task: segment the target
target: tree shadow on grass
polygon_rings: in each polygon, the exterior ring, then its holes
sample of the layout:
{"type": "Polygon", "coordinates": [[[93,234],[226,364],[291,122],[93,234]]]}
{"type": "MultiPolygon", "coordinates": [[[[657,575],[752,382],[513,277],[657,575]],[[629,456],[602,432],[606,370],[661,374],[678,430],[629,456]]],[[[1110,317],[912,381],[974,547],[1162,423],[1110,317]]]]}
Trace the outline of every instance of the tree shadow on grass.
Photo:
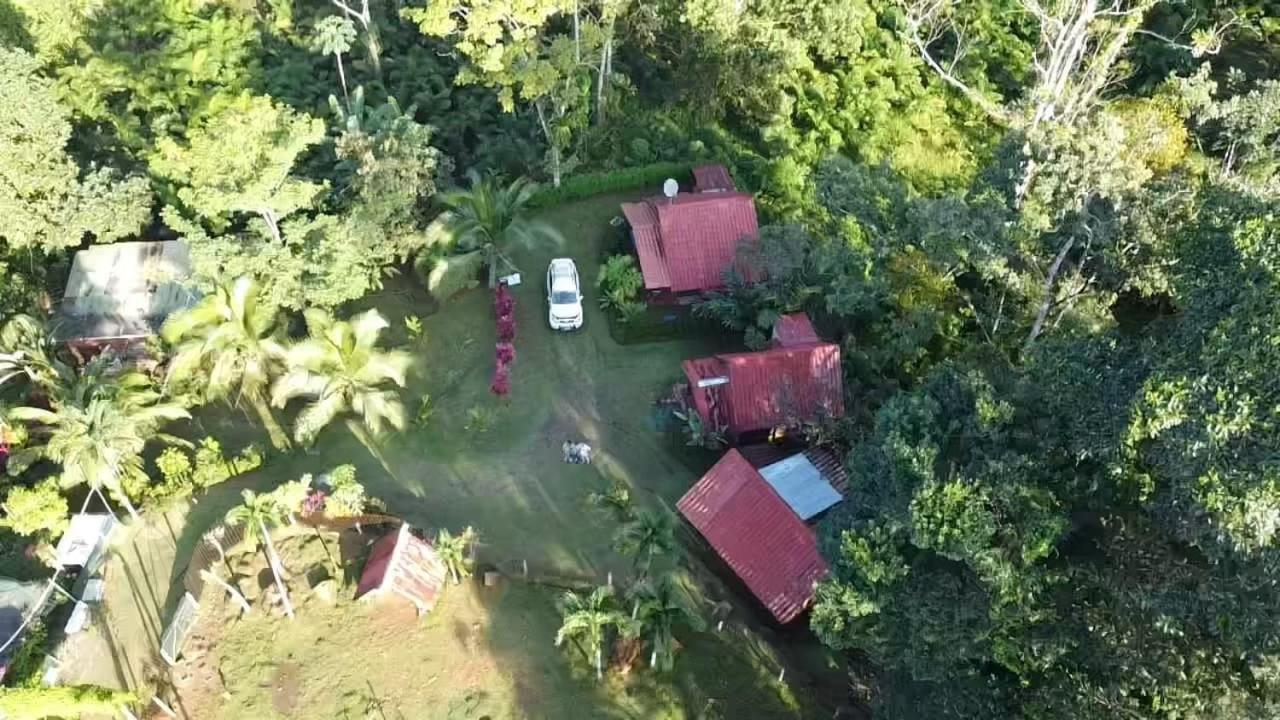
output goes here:
{"type": "Polygon", "coordinates": [[[561,620],[555,605],[556,589],[505,579],[499,588],[477,588],[489,613],[484,638],[488,649],[499,667],[510,674],[518,709],[528,717],[639,718],[655,717],[787,719],[831,716],[833,709],[814,697],[801,696],[776,680],[776,671],[753,649],[750,636],[727,632],[677,633],[682,646],[671,671],[656,671],[642,662],[624,677],[610,670],[602,682],[597,682],[590,664],[569,644],[557,649],[553,642],[561,620]]]}

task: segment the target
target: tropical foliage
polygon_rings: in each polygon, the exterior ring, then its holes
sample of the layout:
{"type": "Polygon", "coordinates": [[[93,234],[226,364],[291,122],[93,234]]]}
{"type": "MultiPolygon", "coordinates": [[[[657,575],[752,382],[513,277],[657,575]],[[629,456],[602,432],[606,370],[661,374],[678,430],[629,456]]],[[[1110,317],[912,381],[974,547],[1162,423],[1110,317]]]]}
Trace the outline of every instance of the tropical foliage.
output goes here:
{"type": "Polygon", "coordinates": [[[274,309],[261,302],[259,286],[251,277],[243,276],[228,284],[220,285],[195,307],[170,318],[162,329],[165,340],[176,346],[168,367],[169,385],[193,384],[205,398],[247,403],[267,429],[276,448],[288,448],[289,440],[268,404],[271,383],[281,372],[285,358],[285,348],[273,335],[276,317],[274,309]]]}
{"type": "Polygon", "coordinates": [[[555,639],[556,646],[560,647],[567,641],[572,643],[593,666],[598,680],[603,678],[603,662],[604,646],[611,630],[620,630],[628,626],[629,620],[617,607],[613,587],[602,586],[585,595],[568,591],[562,595],[558,604],[563,620],[555,639]]]}
{"type": "MultiPolygon", "coordinates": [[[[768,271],[760,283],[732,282],[697,311],[763,347],[779,314],[804,310],[841,347],[849,416],[822,426],[823,443],[848,451],[850,495],[818,528],[832,573],[818,591],[811,624],[825,643],[847,654],[877,718],[1260,718],[1279,713],[1277,556],[1276,300],[1280,36],[1273,4],[1252,1],[1036,2],[1032,0],[780,0],[277,2],[10,0],[0,15],[5,123],[0,124],[0,321],[27,312],[0,330],[0,382],[16,484],[4,497],[38,536],[62,511],[49,480],[138,497],[144,451],[183,410],[173,398],[246,404],[282,449],[290,440],[270,406],[274,392],[309,403],[294,436],[305,443],[339,415],[365,428],[398,427],[400,372],[364,360],[395,354],[372,342],[331,343],[333,328],[377,322],[337,316],[413,260],[445,313],[455,292],[510,271],[516,245],[553,240],[533,209],[595,191],[650,192],[696,163],[723,162],[741,188],[755,194],[763,225],[752,261],[768,271]],[[205,301],[164,329],[174,349],[165,395],[137,376],[71,362],[40,327],[75,247],[144,237],[184,239],[205,301]],[[281,314],[330,311],[292,356],[281,314]]],[[[575,640],[600,674],[607,638],[628,624],[606,590],[566,598],[561,644],[575,640]]],[[[603,301],[624,317],[636,309],[634,261],[610,258],[602,272],[603,301]]],[[[660,545],[652,517],[635,517],[619,535],[644,570],[660,545]]],[[[167,453],[160,470],[194,486],[200,462],[167,453]]],[[[494,427],[488,404],[468,410],[470,433],[494,427]]],[[[341,505],[363,508],[366,499],[351,470],[341,505]]],[[[673,642],[645,635],[661,666],[673,642]]],[[[722,445],[689,417],[694,444],[722,445]]],[[[515,320],[498,323],[502,342],[515,336],[515,320]]]]}
{"type": "Polygon", "coordinates": [[[29,436],[27,442],[9,457],[9,473],[16,474],[43,458],[61,466],[59,482],[65,488],[85,486],[93,490],[107,489],[133,514],[137,514],[130,498],[130,484],[135,487],[147,484],[142,457],[143,448],[152,438],[170,442],[182,442],[159,431],[168,422],[191,417],[185,408],[162,395],[145,375],[134,372],[116,372],[111,369],[113,358],[107,353],[96,358],[79,371],[73,371],[59,362],[57,383],[49,388],[50,409],[38,406],[23,406],[9,409],[8,421],[27,425],[29,436]]]}
{"type": "Polygon", "coordinates": [[[390,325],[377,310],[366,311],[348,321],[336,320],[326,311],[313,309],[305,313],[309,338],[288,347],[284,364],[290,369],[277,379],[272,390],[272,404],[282,408],[295,398],[305,398],[308,404],[297,414],[293,438],[302,445],[310,445],[322,429],[342,415],[351,414],[360,426],[359,435],[374,440],[388,428],[403,430],[406,424],[406,414],[398,389],[404,387],[412,358],[406,351],[377,348],[380,335],[390,325]]]}

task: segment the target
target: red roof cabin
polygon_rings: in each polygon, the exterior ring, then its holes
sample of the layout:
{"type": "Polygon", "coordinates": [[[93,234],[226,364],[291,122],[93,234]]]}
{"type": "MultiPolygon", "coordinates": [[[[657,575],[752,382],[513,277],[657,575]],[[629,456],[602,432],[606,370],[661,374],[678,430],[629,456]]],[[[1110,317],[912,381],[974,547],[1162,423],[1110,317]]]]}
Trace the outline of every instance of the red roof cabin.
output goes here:
{"type": "Polygon", "coordinates": [[[811,513],[810,518],[839,501],[840,496],[803,453],[758,470],[733,448],[676,503],[679,511],[702,535],[751,592],[779,623],[788,623],[800,616],[811,604],[815,586],[830,570],[819,552],[816,537],[798,512],[811,513]]]}
{"type": "Polygon", "coordinates": [[[682,366],[687,380],[692,405],[706,428],[736,441],[747,435],[769,432],[826,417],[841,417],[844,413],[840,346],[819,339],[806,314],[784,315],[775,325],[771,348],[762,351],[724,354],[684,361],[682,366]]]}
{"type": "Polygon", "coordinates": [[[735,269],[748,280],[754,279],[755,271],[737,264],[739,247],[758,238],[758,222],[752,195],[737,191],[726,169],[719,165],[695,168],[695,192],[678,194],[673,198],[658,197],[622,205],[622,211],[630,227],[646,290],[653,296],[692,294],[723,288],[729,271],[735,269]]]}
{"type": "Polygon", "coordinates": [[[396,532],[389,533],[376,541],[367,560],[356,591],[356,598],[382,598],[397,597],[407,600],[415,605],[420,615],[429,612],[434,606],[447,581],[447,568],[429,542],[412,533],[408,524],[402,524],[396,532]]]}

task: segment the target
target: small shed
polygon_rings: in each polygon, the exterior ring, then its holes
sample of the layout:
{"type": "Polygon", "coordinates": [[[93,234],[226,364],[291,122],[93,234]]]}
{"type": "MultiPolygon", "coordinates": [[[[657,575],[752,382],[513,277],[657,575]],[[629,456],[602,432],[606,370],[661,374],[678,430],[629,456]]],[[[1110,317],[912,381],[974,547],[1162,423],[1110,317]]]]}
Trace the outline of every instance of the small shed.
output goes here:
{"type": "Polygon", "coordinates": [[[736,187],[728,171],[724,165],[714,164],[696,167],[692,170],[695,181],[695,192],[735,192],[736,187]]]}
{"type": "Polygon", "coordinates": [[[363,570],[356,594],[357,598],[380,598],[397,596],[412,602],[421,614],[429,612],[434,606],[447,581],[447,568],[430,542],[413,533],[408,524],[401,524],[398,530],[388,534],[376,541],[363,570]]]}
{"type": "Polygon", "coordinates": [[[178,241],[128,242],[94,246],[77,252],[74,258],[61,305],[61,317],[54,330],[56,339],[90,351],[109,345],[128,345],[155,334],[170,315],[194,305],[199,296],[185,285],[191,274],[191,261],[188,246],[178,241]]]}
{"type": "Polygon", "coordinates": [[[83,513],[72,516],[68,528],[59,541],[56,548],[56,556],[58,565],[63,568],[82,567],[90,574],[94,573],[102,561],[112,532],[117,526],[115,519],[109,514],[87,514],[83,513]]]}

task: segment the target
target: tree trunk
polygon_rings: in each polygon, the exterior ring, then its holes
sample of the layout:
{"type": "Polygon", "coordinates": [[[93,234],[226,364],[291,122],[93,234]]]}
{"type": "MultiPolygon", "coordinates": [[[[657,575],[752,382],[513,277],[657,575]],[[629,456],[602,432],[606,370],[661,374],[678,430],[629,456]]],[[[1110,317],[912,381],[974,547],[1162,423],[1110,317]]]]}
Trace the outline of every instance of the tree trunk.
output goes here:
{"type": "Polygon", "coordinates": [[[578,0],[574,0],[573,15],[573,30],[575,53],[575,63],[580,64],[582,60],[581,55],[580,24],[579,11],[579,4],[578,0]]]}
{"type": "Polygon", "coordinates": [[[138,512],[129,499],[123,488],[120,488],[118,492],[119,498],[133,520],[138,520],[139,516],[138,512]]]}
{"type": "Polygon", "coordinates": [[[264,400],[256,394],[252,394],[250,398],[250,403],[269,435],[273,446],[278,450],[288,450],[291,445],[287,435],[264,400]]]}
{"type": "Polygon", "coordinates": [[[269,208],[263,208],[258,211],[273,239],[278,244],[282,244],[282,236],[279,228],[278,219],[274,211],[269,208]]]}
{"type": "Polygon", "coordinates": [[[1040,333],[1047,315],[1053,304],[1053,293],[1057,277],[1068,254],[1074,245],[1075,237],[1070,237],[1064,244],[1059,251],[1052,264],[1045,281],[1042,301],[1034,322],[1023,348],[1024,354],[1028,351],[1040,333]]]}
{"type": "Polygon", "coordinates": [[[597,126],[602,126],[606,120],[605,97],[606,78],[609,71],[609,55],[611,51],[612,35],[607,35],[601,49],[600,65],[598,71],[596,94],[597,98],[597,109],[596,118],[597,126]]]}
{"type": "Polygon", "coordinates": [[[597,678],[598,681],[602,680],[603,675],[602,670],[602,648],[597,644],[595,662],[597,678]]]}
{"type": "Polygon", "coordinates": [[[282,602],[287,617],[294,619],[294,610],[286,587],[281,576],[279,563],[269,531],[264,522],[260,521],[260,528],[263,534],[265,551],[267,555],[268,563],[281,594],[282,602]]]}
{"type": "Polygon", "coordinates": [[[348,111],[350,111],[350,101],[344,67],[342,60],[341,53],[335,52],[335,58],[337,65],[340,78],[340,82],[342,89],[344,98],[344,102],[348,111]]]}
{"type": "Polygon", "coordinates": [[[561,167],[560,150],[546,118],[541,101],[533,103],[535,108],[539,121],[542,130],[549,147],[549,151],[551,158],[552,174],[554,187],[559,187],[561,183],[561,167]]]}

